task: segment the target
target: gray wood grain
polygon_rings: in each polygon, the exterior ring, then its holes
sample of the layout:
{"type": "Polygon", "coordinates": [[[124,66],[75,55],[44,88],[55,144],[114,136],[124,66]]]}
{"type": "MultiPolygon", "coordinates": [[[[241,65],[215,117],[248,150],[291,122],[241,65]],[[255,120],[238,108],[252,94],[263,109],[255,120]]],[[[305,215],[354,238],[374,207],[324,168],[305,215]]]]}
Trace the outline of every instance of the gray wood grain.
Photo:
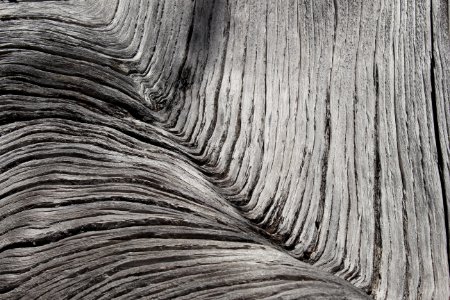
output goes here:
{"type": "Polygon", "coordinates": [[[149,0],[19,1],[0,1],[0,299],[377,299],[449,299],[450,199],[450,33],[448,1],[278,0],[149,0]]]}

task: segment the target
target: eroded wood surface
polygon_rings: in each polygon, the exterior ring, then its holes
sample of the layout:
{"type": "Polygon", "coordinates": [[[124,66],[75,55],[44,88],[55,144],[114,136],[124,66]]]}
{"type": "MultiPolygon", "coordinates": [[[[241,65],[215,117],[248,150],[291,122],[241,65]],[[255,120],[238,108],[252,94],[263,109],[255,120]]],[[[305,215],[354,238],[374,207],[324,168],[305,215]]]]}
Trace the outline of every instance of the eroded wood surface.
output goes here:
{"type": "Polygon", "coordinates": [[[450,146],[450,55],[448,2],[441,0],[307,1],[209,0],[0,1],[0,299],[173,299],[268,299],[449,299],[449,250],[450,146]]]}

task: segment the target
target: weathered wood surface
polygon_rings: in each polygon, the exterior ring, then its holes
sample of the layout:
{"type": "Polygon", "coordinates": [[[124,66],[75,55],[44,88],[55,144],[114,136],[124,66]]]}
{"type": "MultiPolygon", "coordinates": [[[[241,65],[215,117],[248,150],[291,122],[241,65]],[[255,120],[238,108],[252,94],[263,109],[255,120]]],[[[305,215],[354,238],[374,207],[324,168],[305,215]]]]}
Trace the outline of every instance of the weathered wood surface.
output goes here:
{"type": "Polygon", "coordinates": [[[297,298],[326,299],[449,299],[449,249],[450,147],[450,55],[448,1],[440,0],[321,0],[226,0],[93,0],[77,1],[0,1],[0,299],[130,299],[141,298],[230,299],[297,298]]]}

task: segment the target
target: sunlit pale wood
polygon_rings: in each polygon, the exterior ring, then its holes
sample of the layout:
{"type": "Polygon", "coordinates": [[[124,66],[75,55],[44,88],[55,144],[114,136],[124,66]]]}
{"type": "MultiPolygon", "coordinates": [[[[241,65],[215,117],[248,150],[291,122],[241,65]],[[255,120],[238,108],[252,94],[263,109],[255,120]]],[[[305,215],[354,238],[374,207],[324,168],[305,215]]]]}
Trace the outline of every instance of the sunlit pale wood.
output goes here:
{"type": "Polygon", "coordinates": [[[0,299],[409,299],[449,299],[450,103],[450,35],[448,0],[407,1],[403,0],[107,0],[29,1],[0,1],[0,299]]]}

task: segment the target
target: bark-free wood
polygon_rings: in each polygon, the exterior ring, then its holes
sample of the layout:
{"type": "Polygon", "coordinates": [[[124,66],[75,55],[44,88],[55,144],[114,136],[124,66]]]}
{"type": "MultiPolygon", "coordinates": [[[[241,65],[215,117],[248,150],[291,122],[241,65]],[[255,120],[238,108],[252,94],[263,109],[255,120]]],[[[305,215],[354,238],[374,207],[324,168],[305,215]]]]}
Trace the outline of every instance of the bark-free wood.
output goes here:
{"type": "Polygon", "coordinates": [[[448,2],[443,0],[306,1],[216,0],[73,0],[65,1],[0,1],[0,299],[132,299],[136,298],[313,299],[449,299],[450,103],[450,52],[448,2]]]}

